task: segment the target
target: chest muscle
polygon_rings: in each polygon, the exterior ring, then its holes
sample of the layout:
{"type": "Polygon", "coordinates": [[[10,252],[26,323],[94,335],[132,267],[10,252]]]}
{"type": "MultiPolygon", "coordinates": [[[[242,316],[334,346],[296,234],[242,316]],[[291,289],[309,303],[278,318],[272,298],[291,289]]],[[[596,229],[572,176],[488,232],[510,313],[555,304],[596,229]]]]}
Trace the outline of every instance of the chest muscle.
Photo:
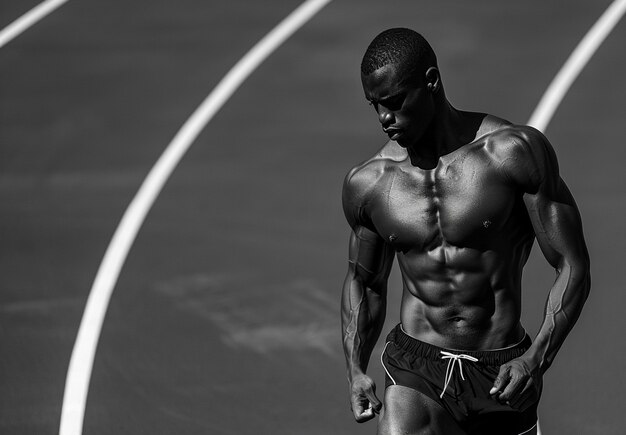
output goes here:
{"type": "Polygon", "coordinates": [[[399,250],[405,251],[415,249],[426,251],[446,244],[462,247],[478,243],[485,244],[499,233],[511,215],[516,198],[515,192],[495,169],[487,165],[457,164],[453,163],[428,171],[417,170],[411,171],[396,169],[390,170],[381,180],[381,187],[372,202],[371,214],[372,220],[379,234],[399,250]]]}

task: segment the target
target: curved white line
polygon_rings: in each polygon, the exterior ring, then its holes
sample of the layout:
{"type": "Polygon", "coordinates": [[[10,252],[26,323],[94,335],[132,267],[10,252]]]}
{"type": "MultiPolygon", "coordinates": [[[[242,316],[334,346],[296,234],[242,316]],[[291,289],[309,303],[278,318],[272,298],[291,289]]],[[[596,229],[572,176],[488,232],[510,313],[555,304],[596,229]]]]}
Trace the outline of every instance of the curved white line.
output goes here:
{"type": "Polygon", "coordinates": [[[261,40],[232,68],[202,103],[180,129],[150,172],[126,211],[108,247],[91,289],[71,357],[66,381],[59,435],[80,435],[82,431],[85,407],[96,348],[111,295],[127,255],[146,216],[165,183],[187,150],[205,126],[248,76],[279,46],[327,4],[332,0],[307,0],[289,15],[261,40]]]}
{"type": "Polygon", "coordinates": [[[0,31],[0,47],[3,46],[40,20],[68,1],[69,0],[47,0],[32,9],[0,31]]]}
{"type": "MultiPolygon", "coordinates": [[[[542,131],[546,129],[560,103],[576,78],[605,39],[626,12],[626,0],[614,0],[583,38],[553,80],[545,92],[530,118],[528,124],[542,131]]],[[[537,435],[543,435],[540,426],[538,419],[537,424],[537,435]]]]}
{"type": "MultiPolygon", "coordinates": [[[[106,252],[91,289],[71,358],[66,382],[59,435],[81,435],[89,382],[96,348],[104,318],[112,292],[130,248],[148,212],[165,183],[186,151],[205,126],[242,83],[273,51],[331,0],[307,0],[260,41],[235,65],[197,109],[179,131],[150,172],[125,213],[106,252]]],[[[589,39],[589,48],[581,48],[580,60],[571,61],[572,65],[566,70],[569,60],[546,92],[528,124],[544,129],[563,96],[586,62],[623,14],[626,0],[616,0],[585,37],[575,52],[589,39]]],[[[68,0],[44,2],[55,5],[53,9],[68,0]]],[[[5,43],[20,33],[23,29],[9,38],[5,43]]]]}
{"type": "Polygon", "coordinates": [[[384,355],[387,348],[389,343],[391,342],[387,342],[385,345],[380,357],[381,364],[383,367],[387,375],[392,381],[394,385],[397,385],[397,383],[393,377],[387,369],[384,363],[384,355]]]}
{"type": "MultiPolygon", "coordinates": [[[[538,431],[539,422],[537,420],[537,423],[527,430],[517,435],[523,435],[527,434],[534,429],[537,428],[538,431]]],[[[540,435],[540,433],[539,432],[535,432],[538,433],[540,435]]]]}
{"type": "Polygon", "coordinates": [[[575,49],[547,89],[529,120],[528,124],[540,130],[545,130],[558,106],[574,81],[597,49],[619,21],[626,11],[626,0],[615,0],[591,28],[575,49]]]}

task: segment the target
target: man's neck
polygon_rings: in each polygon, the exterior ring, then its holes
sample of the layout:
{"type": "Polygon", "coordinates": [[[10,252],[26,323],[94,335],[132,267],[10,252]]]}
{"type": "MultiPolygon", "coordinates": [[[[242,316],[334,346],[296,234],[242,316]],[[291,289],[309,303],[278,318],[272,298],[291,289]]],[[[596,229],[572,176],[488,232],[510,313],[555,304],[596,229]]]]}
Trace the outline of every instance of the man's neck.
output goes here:
{"type": "Polygon", "coordinates": [[[476,133],[479,129],[483,115],[459,111],[450,104],[447,99],[443,98],[434,118],[431,122],[428,129],[422,137],[415,145],[406,148],[412,164],[424,169],[432,169],[437,166],[440,157],[444,156],[473,141],[476,137],[476,133]]]}

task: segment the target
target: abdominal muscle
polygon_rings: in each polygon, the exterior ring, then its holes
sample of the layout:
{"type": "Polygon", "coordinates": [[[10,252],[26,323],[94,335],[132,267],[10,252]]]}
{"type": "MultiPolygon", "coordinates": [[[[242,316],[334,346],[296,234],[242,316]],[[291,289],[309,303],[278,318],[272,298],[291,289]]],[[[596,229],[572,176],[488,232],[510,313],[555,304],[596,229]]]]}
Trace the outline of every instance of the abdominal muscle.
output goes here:
{"type": "Polygon", "coordinates": [[[466,253],[450,264],[443,264],[432,261],[428,253],[404,255],[399,253],[398,258],[404,282],[401,309],[401,321],[404,331],[409,335],[419,340],[442,348],[460,350],[490,350],[503,348],[515,344],[521,340],[525,333],[520,321],[520,297],[521,277],[519,272],[511,274],[503,271],[512,270],[496,258],[492,258],[488,255],[478,255],[475,251],[466,253]]]}

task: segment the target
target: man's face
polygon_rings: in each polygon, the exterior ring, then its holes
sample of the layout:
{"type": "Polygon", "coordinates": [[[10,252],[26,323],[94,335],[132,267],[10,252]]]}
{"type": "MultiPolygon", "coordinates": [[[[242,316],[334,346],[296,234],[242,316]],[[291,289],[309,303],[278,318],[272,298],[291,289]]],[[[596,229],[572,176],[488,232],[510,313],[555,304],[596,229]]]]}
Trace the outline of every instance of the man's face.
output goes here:
{"type": "Polygon", "coordinates": [[[390,64],[380,68],[367,76],[361,76],[366,99],[372,104],[376,111],[384,132],[393,140],[403,147],[409,147],[417,143],[423,135],[433,118],[435,109],[432,94],[426,87],[425,77],[418,77],[408,81],[406,77],[401,77],[395,64],[390,64]]]}

